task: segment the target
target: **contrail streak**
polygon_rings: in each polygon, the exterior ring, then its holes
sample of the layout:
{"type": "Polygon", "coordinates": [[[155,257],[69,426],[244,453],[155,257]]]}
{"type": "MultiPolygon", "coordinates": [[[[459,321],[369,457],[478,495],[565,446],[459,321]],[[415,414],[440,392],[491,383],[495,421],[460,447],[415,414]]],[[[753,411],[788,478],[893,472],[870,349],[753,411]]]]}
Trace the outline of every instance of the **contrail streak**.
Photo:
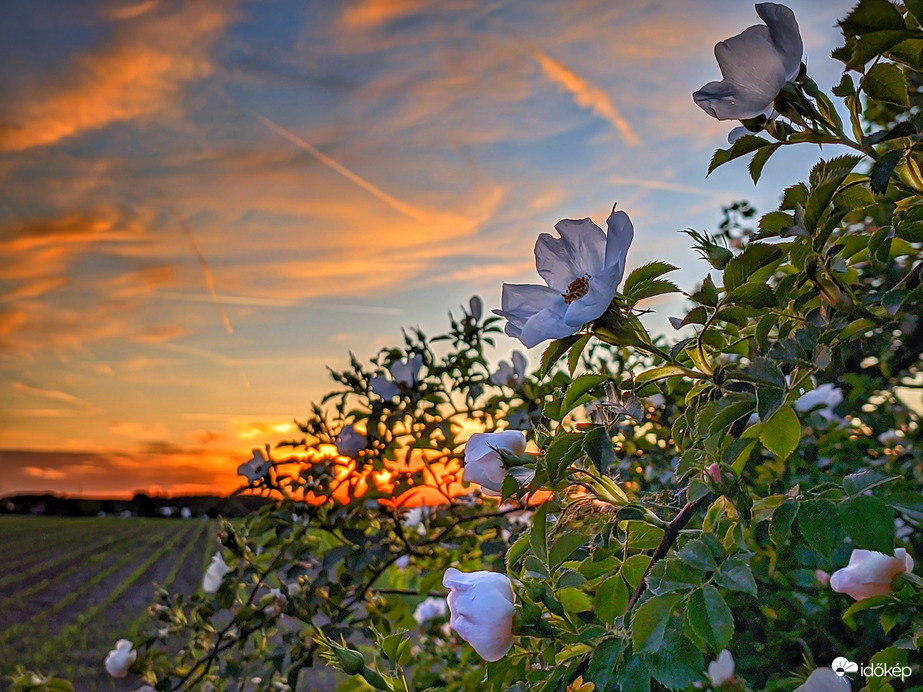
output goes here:
{"type": "MultiPolygon", "coordinates": [[[[304,302],[297,300],[265,298],[246,296],[236,296],[222,295],[217,297],[217,301],[223,304],[272,307],[304,307],[310,309],[335,310],[337,311],[387,315],[404,315],[404,310],[397,308],[366,305],[357,305],[337,303],[304,302]]],[[[199,301],[213,301],[212,295],[162,291],[155,294],[160,297],[177,300],[198,302],[199,301]]]]}
{"type": "Polygon", "coordinates": [[[174,218],[186,235],[191,245],[192,249],[200,264],[203,270],[209,294],[216,308],[228,334],[233,336],[233,328],[216,292],[214,278],[209,266],[206,260],[199,250],[196,242],[191,230],[182,218],[173,213],[174,218]]]}
{"type": "Polygon", "coordinates": [[[349,180],[397,211],[419,222],[426,223],[430,220],[424,212],[395,198],[353,172],[335,160],[324,154],[302,138],[261,115],[255,117],[262,123],[297,146],[310,154],[323,164],[331,168],[349,180]]]}
{"type": "Polygon", "coordinates": [[[588,109],[614,126],[629,145],[639,145],[640,140],[628,122],[622,115],[606,92],[576,73],[568,67],[533,45],[532,53],[539,64],[545,77],[565,91],[569,92],[578,106],[588,109]]]}

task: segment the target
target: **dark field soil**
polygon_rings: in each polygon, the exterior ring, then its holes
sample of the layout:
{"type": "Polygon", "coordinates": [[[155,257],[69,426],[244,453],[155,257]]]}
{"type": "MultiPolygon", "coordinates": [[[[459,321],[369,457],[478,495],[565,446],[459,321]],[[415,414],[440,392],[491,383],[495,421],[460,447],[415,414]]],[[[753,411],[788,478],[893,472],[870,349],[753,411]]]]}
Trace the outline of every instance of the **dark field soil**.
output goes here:
{"type": "MultiPolygon", "coordinates": [[[[114,681],[103,668],[104,657],[120,637],[137,641],[153,627],[146,608],[154,601],[154,583],[166,585],[171,593],[191,594],[200,588],[202,576],[215,547],[216,522],[199,520],[29,517],[0,517],[0,692],[10,688],[4,677],[13,673],[17,665],[45,674],[51,673],[72,680],[77,692],[131,692],[145,683],[133,675],[114,681]]],[[[329,668],[303,675],[299,692],[335,692],[337,676],[329,668]]]]}

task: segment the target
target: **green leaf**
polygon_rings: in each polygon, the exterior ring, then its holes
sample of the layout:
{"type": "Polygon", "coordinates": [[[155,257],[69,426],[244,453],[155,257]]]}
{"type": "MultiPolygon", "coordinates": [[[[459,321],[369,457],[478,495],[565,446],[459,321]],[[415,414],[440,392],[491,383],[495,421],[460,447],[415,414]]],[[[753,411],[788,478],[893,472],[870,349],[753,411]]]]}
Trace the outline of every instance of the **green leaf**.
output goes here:
{"type": "Polygon", "coordinates": [[[906,82],[903,72],[898,66],[888,63],[877,63],[866,74],[864,82],[865,91],[871,97],[879,101],[905,107],[909,106],[909,101],[906,82]]]}
{"type": "Polygon", "coordinates": [[[793,501],[786,501],[776,509],[773,513],[770,525],[770,537],[773,543],[778,546],[784,543],[790,535],[792,525],[799,511],[799,504],[793,501]]]}
{"type": "Polygon", "coordinates": [[[585,334],[573,345],[568,355],[568,371],[572,378],[579,363],[580,358],[585,348],[593,336],[592,334],[585,334]]]}
{"type": "Polygon", "coordinates": [[[886,191],[891,177],[897,164],[900,160],[903,154],[902,150],[898,149],[887,152],[876,160],[869,174],[872,190],[878,194],[883,195],[886,191]]]}
{"type": "Polygon", "coordinates": [[[654,261],[637,268],[632,271],[626,279],[623,288],[623,295],[630,296],[634,287],[646,281],[655,279],[667,273],[678,270],[678,268],[668,263],[660,261],[654,261]]]}
{"type": "Polygon", "coordinates": [[[693,569],[679,560],[673,559],[663,559],[654,564],[646,580],[653,595],[661,595],[677,591],[689,590],[702,584],[703,574],[693,569]]]}
{"type": "Polygon", "coordinates": [[[572,554],[584,544],[587,538],[584,534],[576,531],[566,531],[559,535],[556,539],[549,553],[549,565],[553,573],[562,563],[570,558],[572,554]]]}
{"type": "Polygon", "coordinates": [[[656,548],[660,543],[663,537],[664,533],[663,529],[646,523],[641,521],[630,521],[628,527],[628,548],[642,550],[656,548]]]}
{"type": "Polygon", "coordinates": [[[837,546],[839,542],[839,523],[837,519],[836,504],[827,500],[810,500],[800,504],[798,515],[798,525],[801,535],[809,545],[823,555],[829,557],[837,546]]]}
{"type": "Polygon", "coordinates": [[[507,552],[506,561],[508,569],[513,567],[529,548],[531,540],[531,532],[525,532],[512,544],[507,552]]]}
{"type": "Polygon", "coordinates": [[[857,6],[839,23],[845,34],[852,36],[879,30],[899,30],[905,28],[903,19],[892,3],[887,0],[861,0],[857,6]]]}
{"type": "Polygon", "coordinates": [[[801,438],[801,426],[797,415],[790,405],[785,405],[776,411],[770,419],[764,423],[760,432],[760,440],[765,447],[781,460],[787,459],[797,448],[801,438]]]}
{"type": "Polygon", "coordinates": [[[778,365],[773,360],[762,357],[753,358],[748,368],[736,373],[737,378],[752,382],[758,385],[762,385],[779,389],[784,389],[786,385],[785,377],[778,365]]]}
{"type": "Polygon", "coordinates": [[[644,299],[676,292],[680,290],[676,284],[671,281],[662,279],[644,281],[635,287],[630,295],[626,293],[625,297],[634,302],[637,302],[644,299]]]}
{"type": "Polygon", "coordinates": [[[541,377],[547,376],[553,367],[576,342],[580,340],[581,335],[572,335],[554,341],[546,348],[542,355],[542,365],[538,375],[541,377]]]}
{"type": "Polygon", "coordinates": [[[748,169],[754,184],[757,184],[765,165],[771,156],[783,144],[779,143],[774,143],[769,146],[763,147],[756,151],[750,162],[748,169]]]}
{"type": "Polygon", "coordinates": [[[634,652],[648,651],[652,652],[658,650],[662,644],[667,623],[673,611],[682,598],[679,594],[670,594],[661,596],[655,596],[645,601],[634,609],[631,619],[631,630],[634,652]]]}
{"type": "Polygon", "coordinates": [[[696,372],[680,366],[671,365],[667,365],[648,370],[636,376],[635,381],[636,386],[638,386],[671,377],[682,376],[689,376],[698,377],[696,372]]]}
{"type": "Polygon", "coordinates": [[[607,429],[603,426],[598,426],[590,429],[584,436],[583,444],[583,448],[587,455],[593,462],[600,473],[606,473],[607,469],[613,464],[616,458],[614,449],[611,438],[607,429]]]}
{"type": "Polygon", "coordinates": [[[707,571],[714,571],[717,566],[711,550],[703,540],[699,539],[695,539],[686,543],[676,554],[677,558],[688,565],[698,570],[707,571]]]}
{"type": "Polygon", "coordinates": [[[570,587],[562,589],[558,592],[558,598],[561,604],[567,612],[574,613],[593,611],[593,606],[592,602],[586,593],[576,588],[570,587]]]}
{"type": "Polygon", "coordinates": [[[702,680],[705,664],[701,652],[687,639],[678,632],[672,630],[666,633],[661,648],[648,656],[648,663],[652,676],[662,685],[668,689],[675,690],[685,689],[702,680]]]}
{"type": "Polygon", "coordinates": [[[580,403],[580,399],[597,387],[610,380],[610,376],[590,373],[579,376],[571,382],[566,391],[560,414],[562,418],[580,403]]]}
{"type": "Polygon", "coordinates": [[[724,163],[771,144],[767,139],[753,135],[746,135],[736,140],[730,149],[720,149],[715,151],[709,165],[707,174],[709,174],[724,163]]]}
{"type": "Polygon", "coordinates": [[[595,601],[596,611],[601,621],[608,624],[612,623],[615,618],[624,614],[629,600],[629,592],[624,580],[620,575],[615,575],[602,582],[597,589],[595,601]]]}
{"type": "Polygon", "coordinates": [[[530,543],[532,550],[535,555],[542,563],[547,564],[548,558],[546,524],[546,516],[548,509],[548,503],[542,503],[533,515],[532,524],[530,531],[530,543]]]}
{"type": "Polygon", "coordinates": [[[639,555],[630,556],[621,566],[620,571],[622,577],[632,589],[636,588],[641,581],[651,561],[650,555],[639,555]]]}
{"type": "Polygon", "coordinates": [[[764,284],[746,283],[729,292],[726,299],[730,302],[742,305],[748,305],[752,307],[759,308],[776,307],[777,301],[774,292],[768,285],[764,284]]]}
{"type": "Polygon", "coordinates": [[[757,587],[750,568],[748,556],[739,554],[726,559],[719,568],[715,576],[716,583],[729,589],[746,593],[757,597],[757,587]]]}
{"type": "Polygon", "coordinates": [[[775,211],[765,214],[760,220],[758,238],[777,237],[785,229],[795,225],[795,220],[792,214],[782,211],[775,211]]]}
{"type": "Polygon", "coordinates": [[[875,551],[889,555],[893,555],[895,536],[895,514],[893,509],[877,498],[866,495],[857,495],[841,503],[838,508],[840,522],[857,548],[875,551]]]}
{"type": "Polygon", "coordinates": [[[689,621],[697,636],[709,646],[714,652],[719,652],[729,644],[734,632],[733,618],[730,610],[723,598],[714,586],[707,584],[701,588],[692,592],[687,599],[687,613],[689,621]]]}
{"type": "MultiPolygon", "coordinates": [[[[727,289],[731,290],[747,282],[761,268],[782,258],[782,250],[777,246],[760,243],[750,243],[743,252],[732,258],[725,267],[724,276],[724,284],[727,289]]],[[[787,213],[782,215],[788,217],[787,213]]]]}

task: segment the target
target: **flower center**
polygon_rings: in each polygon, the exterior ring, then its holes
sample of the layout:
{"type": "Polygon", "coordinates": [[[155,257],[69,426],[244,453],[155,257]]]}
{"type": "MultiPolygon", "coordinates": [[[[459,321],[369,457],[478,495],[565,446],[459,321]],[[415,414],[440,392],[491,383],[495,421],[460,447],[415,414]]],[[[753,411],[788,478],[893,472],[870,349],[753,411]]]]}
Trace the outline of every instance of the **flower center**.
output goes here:
{"type": "Polygon", "coordinates": [[[575,301],[585,296],[589,291],[589,283],[592,275],[587,274],[577,278],[571,282],[567,289],[567,293],[561,294],[568,306],[575,301]]]}

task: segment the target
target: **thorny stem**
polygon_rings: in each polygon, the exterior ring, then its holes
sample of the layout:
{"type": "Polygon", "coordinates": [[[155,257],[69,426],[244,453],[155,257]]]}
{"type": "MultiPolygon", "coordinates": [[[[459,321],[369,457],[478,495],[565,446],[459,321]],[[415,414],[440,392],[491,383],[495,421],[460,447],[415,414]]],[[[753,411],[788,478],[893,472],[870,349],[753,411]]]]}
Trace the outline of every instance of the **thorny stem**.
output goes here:
{"type": "Polygon", "coordinates": [[[665,557],[676,540],[680,532],[689,522],[699,508],[704,502],[707,496],[692,502],[688,502],[676,516],[666,526],[664,535],[632,596],[629,601],[626,612],[630,612],[634,606],[643,594],[646,588],[646,578],[650,573],[653,567],[657,562],[665,557]]]}

